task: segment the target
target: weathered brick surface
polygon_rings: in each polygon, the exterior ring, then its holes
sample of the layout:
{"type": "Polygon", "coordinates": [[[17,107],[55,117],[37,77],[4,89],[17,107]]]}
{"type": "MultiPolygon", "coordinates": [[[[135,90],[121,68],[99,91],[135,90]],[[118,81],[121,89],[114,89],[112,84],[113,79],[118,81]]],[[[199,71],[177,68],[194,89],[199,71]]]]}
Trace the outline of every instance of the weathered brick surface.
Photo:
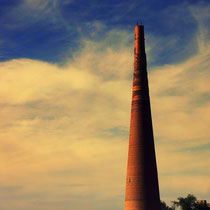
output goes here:
{"type": "Polygon", "coordinates": [[[133,91],[132,101],[131,116],[130,127],[129,148],[127,168],[126,188],[125,205],[125,210],[160,210],[160,203],[157,170],[154,144],[152,124],[150,104],[147,71],[144,36],[144,25],[136,25],[135,30],[135,38],[134,61],[133,91]]]}

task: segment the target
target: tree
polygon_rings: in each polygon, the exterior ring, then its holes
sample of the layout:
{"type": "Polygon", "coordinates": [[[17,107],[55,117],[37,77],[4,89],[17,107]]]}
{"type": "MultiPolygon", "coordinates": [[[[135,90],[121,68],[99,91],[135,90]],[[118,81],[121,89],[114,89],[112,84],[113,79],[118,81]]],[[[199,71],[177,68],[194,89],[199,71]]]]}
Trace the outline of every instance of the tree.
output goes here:
{"type": "Polygon", "coordinates": [[[175,208],[167,206],[167,205],[164,201],[160,201],[161,205],[161,210],[174,210],[175,208]]]}
{"type": "Polygon", "coordinates": [[[186,198],[180,197],[177,198],[178,201],[172,201],[174,207],[179,207],[183,210],[195,210],[196,205],[197,203],[197,199],[194,195],[190,194],[188,194],[186,198]]]}
{"type": "Polygon", "coordinates": [[[210,208],[205,204],[201,204],[197,203],[197,199],[194,195],[190,194],[188,194],[186,198],[182,197],[178,197],[177,200],[179,201],[172,201],[173,205],[173,207],[180,207],[181,209],[182,210],[210,210],[210,208]]]}
{"type": "Polygon", "coordinates": [[[201,204],[197,203],[195,209],[196,210],[210,210],[210,206],[209,208],[207,204],[201,204]]]}

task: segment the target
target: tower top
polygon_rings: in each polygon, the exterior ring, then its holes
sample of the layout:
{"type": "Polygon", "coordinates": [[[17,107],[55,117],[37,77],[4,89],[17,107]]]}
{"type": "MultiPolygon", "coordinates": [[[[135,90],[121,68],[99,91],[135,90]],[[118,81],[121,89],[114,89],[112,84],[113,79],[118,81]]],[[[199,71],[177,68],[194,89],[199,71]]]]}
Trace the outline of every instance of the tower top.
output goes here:
{"type": "Polygon", "coordinates": [[[142,24],[140,25],[139,26],[137,21],[137,25],[135,27],[135,53],[138,54],[145,54],[145,47],[144,32],[144,26],[142,24]]]}
{"type": "Polygon", "coordinates": [[[140,22],[140,25],[137,21],[136,26],[143,26],[142,22],[140,22]]]}

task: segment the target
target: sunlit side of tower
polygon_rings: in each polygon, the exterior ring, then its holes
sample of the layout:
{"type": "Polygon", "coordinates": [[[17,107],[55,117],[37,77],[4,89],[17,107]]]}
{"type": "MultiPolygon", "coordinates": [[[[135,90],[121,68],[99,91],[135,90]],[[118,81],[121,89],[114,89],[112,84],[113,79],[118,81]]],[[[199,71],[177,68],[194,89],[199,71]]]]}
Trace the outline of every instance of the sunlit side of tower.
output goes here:
{"type": "Polygon", "coordinates": [[[127,169],[126,187],[125,206],[125,210],[160,210],[160,202],[158,180],[156,161],[154,143],[151,113],[149,93],[147,73],[147,66],[145,49],[144,32],[144,26],[137,24],[135,28],[135,38],[134,61],[133,89],[132,100],[131,115],[130,128],[129,147],[127,169]]]}

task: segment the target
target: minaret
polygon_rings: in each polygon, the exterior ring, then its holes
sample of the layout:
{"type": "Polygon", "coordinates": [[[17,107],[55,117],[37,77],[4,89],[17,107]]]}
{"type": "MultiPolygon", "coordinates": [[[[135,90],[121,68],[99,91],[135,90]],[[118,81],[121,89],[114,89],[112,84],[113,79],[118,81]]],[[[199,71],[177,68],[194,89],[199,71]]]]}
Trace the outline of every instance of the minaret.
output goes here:
{"type": "Polygon", "coordinates": [[[160,210],[160,202],[158,180],[156,161],[154,144],[152,123],[151,114],[149,94],[147,72],[147,67],[145,50],[144,33],[144,26],[136,24],[135,29],[135,38],[134,61],[133,89],[130,128],[129,147],[127,169],[126,187],[125,206],[125,210],[160,210]]]}

